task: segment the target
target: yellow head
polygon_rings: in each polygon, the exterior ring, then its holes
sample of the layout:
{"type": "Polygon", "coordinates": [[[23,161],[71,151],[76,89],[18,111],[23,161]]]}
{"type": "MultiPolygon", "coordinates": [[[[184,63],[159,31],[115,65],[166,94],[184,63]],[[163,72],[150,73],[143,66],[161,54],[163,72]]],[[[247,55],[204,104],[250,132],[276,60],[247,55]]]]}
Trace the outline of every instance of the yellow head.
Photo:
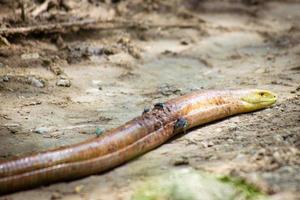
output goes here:
{"type": "Polygon", "coordinates": [[[255,89],[256,90],[252,90],[240,98],[241,99],[243,104],[247,110],[248,111],[252,111],[257,110],[268,107],[276,102],[277,98],[276,94],[273,93],[267,90],[263,90],[255,89]]]}

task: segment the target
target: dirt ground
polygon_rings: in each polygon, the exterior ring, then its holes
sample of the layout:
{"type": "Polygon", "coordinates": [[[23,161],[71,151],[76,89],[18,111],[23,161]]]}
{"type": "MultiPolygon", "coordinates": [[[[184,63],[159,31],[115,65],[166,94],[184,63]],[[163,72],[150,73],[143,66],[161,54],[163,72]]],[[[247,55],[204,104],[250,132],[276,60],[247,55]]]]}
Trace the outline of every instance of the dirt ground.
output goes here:
{"type": "Polygon", "coordinates": [[[300,199],[300,21],[300,2],[296,0],[274,1],[242,0],[212,1],[161,1],[157,0],[109,1],[26,1],[20,2],[0,0],[0,116],[0,160],[70,144],[76,143],[95,136],[96,129],[106,130],[119,125],[140,114],[145,107],[194,90],[242,88],[253,88],[270,89],[279,95],[278,103],[272,107],[258,112],[236,116],[200,127],[179,136],[168,143],[132,161],[106,173],[92,176],[72,182],[55,184],[17,193],[0,198],[9,200],[40,199],[86,199],[129,200],[136,185],[146,177],[165,172],[179,166],[188,166],[198,170],[239,177],[255,185],[273,199],[300,199]],[[72,25],[73,22],[96,19],[97,23],[72,25]],[[49,24],[67,23],[71,26],[47,28],[49,24]],[[21,27],[32,27],[27,32],[21,31],[21,27]],[[46,28],[41,31],[42,23],[46,28]]]}

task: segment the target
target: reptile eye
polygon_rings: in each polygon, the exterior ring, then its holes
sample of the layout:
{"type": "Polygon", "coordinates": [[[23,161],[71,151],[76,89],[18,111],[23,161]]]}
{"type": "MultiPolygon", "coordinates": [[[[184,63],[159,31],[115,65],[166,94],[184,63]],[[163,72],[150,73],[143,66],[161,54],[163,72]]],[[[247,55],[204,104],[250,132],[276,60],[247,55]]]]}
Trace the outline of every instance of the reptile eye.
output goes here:
{"type": "Polygon", "coordinates": [[[265,93],[263,92],[259,92],[259,93],[260,96],[264,96],[265,93]]]}

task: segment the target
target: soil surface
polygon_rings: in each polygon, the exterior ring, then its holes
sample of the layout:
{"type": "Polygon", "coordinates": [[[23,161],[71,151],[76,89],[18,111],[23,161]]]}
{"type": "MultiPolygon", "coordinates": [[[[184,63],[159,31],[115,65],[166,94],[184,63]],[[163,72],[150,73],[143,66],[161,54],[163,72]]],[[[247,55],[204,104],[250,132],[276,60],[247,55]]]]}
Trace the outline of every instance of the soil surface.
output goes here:
{"type": "Polygon", "coordinates": [[[151,105],[195,90],[249,88],[269,89],[279,95],[278,103],[273,107],[253,113],[236,116],[200,127],[181,135],[164,145],[136,159],[106,173],[88,177],[72,182],[55,184],[9,195],[0,199],[18,200],[31,199],[86,199],[125,200],[130,199],[136,185],[146,177],[166,172],[177,167],[188,166],[198,170],[219,174],[240,177],[255,185],[273,199],[296,199],[300,197],[300,25],[300,2],[295,0],[281,1],[236,0],[220,1],[160,1],[156,0],[112,1],[32,1],[12,1],[0,0],[0,115],[0,160],[5,160],[10,158],[79,142],[95,136],[96,129],[106,130],[118,126],[141,113],[143,109],[151,105]],[[30,27],[26,30],[21,31],[21,27],[30,27]],[[57,28],[57,24],[69,24],[61,26],[57,28]]]}

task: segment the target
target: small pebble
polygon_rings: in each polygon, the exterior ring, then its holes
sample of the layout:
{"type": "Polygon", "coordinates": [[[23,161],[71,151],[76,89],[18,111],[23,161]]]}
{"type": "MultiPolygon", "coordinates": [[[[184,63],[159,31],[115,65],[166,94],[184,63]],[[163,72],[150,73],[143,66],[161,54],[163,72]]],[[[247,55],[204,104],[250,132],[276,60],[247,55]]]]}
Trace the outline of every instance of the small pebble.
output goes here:
{"type": "Polygon", "coordinates": [[[56,192],[55,192],[51,194],[51,200],[55,200],[63,198],[62,197],[62,195],[60,193],[56,192]]]}
{"type": "Polygon", "coordinates": [[[56,139],[60,138],[60,136],[59,132],[53,132],[49,134],[51,138],[56,138],[56,139]]]}
{"type": "Polygon", "coordinates": [[[40,80],[34,77],[30,77],[27,79],[31,82],[31,86],[32,85],[39,88],[43,88],[44,87],[44,83],[40,80]]]}
{"type": "Polygon", "coordinates": [[[43,134],[47,133],[51,131],[51,129],[47,127],[39,127],[35,129],[34,132],[39,134],[43,134]]]}
{"type": "Polygon", "coordinates": [[[56,83],[57,86],[66,87],[70,87],[71,85],[71,84],[70,80],[66,79],[59,79],[56,83]]]}
{"type": "Polygon", "coordinates": [[[11,133],[15,134],[16,133],[20,131],[21,131],[21,127],[20,124],[5,124],[5,125],[11,133]]]}
{"type": "Polygon", "coordinates": [[[212,156],[207,159],[210,160],[214,160],[218,159],[218,157],[214,155],[212,155],[212,156]]]}
{"type": "Polygon", "coordinates": [[[236,131],[238,127],[237,125],[233,124],[232,126],[231,124],[228,128],[229,131],[236,131]]]}
{"type": "Polygon", "coordinates": [[[76,193],[80,193],[84,188],[84,185],[79,185],[77,186],[76,186],[74,190],[76,193]]]}
{"type": "Polygon", "coordinates": [[[279,135],[275,135],[274,134],[273,139],[278,142],[282,142],[283,140],[283,138],[279,135]]]}
{"type": "Polygon", "coordinates": [[[277,160],[282,160],[282,159],[279,152],[277,151],[273,153],[273,157],[277,160]]]}
{"type": "Polygon", "coordinates": [[[217,133],[221,133],[222,132],[222,128],[218,128],[214,131],[217,133]]]}
{"type": "Polygon", "coordinates": [[[255,73],[257,74],[261,74],[266,72],[266,69],[262,68],[260,68],[256,70],[255,73]]]}
{"type": "Polygon", "coordinates": [[[96,136],[99,137],[103,132],[104,131],[99,128],[97,128],[95,134],[96,132],[96,136]]]}
{"type": "Polygon", "coordinates": [[[184,40],[181,40],[180,43],[182,45],[188,45],[189,44],[188,41],[184,40]]]}
{"type": "Polygon", "coordinates": [[[23,60],[38,59],[39,58],[39,54],[37,53],[24,53],[26,54],[22,54],[21,57],[22,61],[23,60]]]}
{"type": "Polygon", "coordinates": [[[211,141],[207,142],[208,141],[204,141],[200,143],[206,148],[209,147],[211,147],[215,144],[211,141]]]}
{"type": "Polygon", "coordinates": [[[9,81],[9,77],[8,76],[4,76],[1,78],[3,82],[8,82],[9,81]]]}
{"type": "Polygon", "coordinates": [[[232,143],[235,141],[232,139],[227,139],[227,142],[232,143]]]}
{"type": "Polygon", "coordinates": [[[187,157],[180,157],[176,159],[175,159],[173,163],[174,166],[187,165],[189,164],[189,161],[187,157]]]}
{"type": "Polygon", "coordinates": [[[243,141],[245,137],[241,136],[236,136],[236,138],[234,139],[241,141],[242,139],[243,141]]]}
{"type": "Polygon", "coordinates": [[[210,147],[214,146],[214,143],[211,141],[208,142],[208,147],[210,147]]]}

